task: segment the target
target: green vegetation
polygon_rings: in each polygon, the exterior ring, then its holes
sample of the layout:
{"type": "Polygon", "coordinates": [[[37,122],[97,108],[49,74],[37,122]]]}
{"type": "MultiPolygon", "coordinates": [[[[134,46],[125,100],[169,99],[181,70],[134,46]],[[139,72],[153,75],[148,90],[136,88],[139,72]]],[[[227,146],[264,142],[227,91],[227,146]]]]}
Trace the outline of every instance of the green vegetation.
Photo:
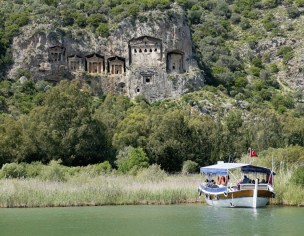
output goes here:
{"type": "Polygon", "coordinates": [[[17,179],[9,178],[0,180],[0,186],[2,190],[0,193],[0,207],[41,207],[64,206],[103,205],[138,204],[165,204],[192,203],[200,201],[196,189],[201,177],[197,175],[189,176],[168,176],[158,167],[154,165],[148,168],[141,170],[136,176],[130,175],[101,174],[98,170],[98,165],[83,167],[65,167],[57,163],[52,162],[47,166],[42,166],[38,163],[32,164],[33,166],[26,164],[16,164],[8,166],[2,169],[1,174],[12,174],[18,172],[23,175],[30,175],[30,169],[37,170],[37,165],[42,168],[39,174],[34,178],[25,178],[17,179]],[[16,166],[24,171],[17,170],[16,166]]]}
{"type": "MultiPolygon", "coordinates": [[[[202,176],[196,174],[188,175],[192,171],[197,173],[197,169],[198,165],[192,161],[186,161],[183,166],[183,171],[185,175],[168,175],[157,165],[153,165],[139,169],[135,173],[120,175],[108,162],[80,167],[70,167],[64,166],[58,161],[51,161],[48,165],[44,165],[40,162],[36,162],[31,164],[23,163],[18,164],[16,163],[5,164],[0,171],[2,178],[0,181],[0,186],[2,190],[0,193],[0,207],[40,207],[63,206],[106,205],[137,204],[162,204],[193,203],[202,202],[204,198],[200,198],[196,190],[198,185],[202,181],[202,176]]],[[[265,151],[260,153],[258,158],[251,158],[247,156],[242,157],[241,162],[252,162],[252,164],[268,166],[273,161],[274,169],[276,173],[275,182],[276,198],[271,199],[271,204],[279,204],[303,206],[304,202],[303,167],[304,162],[303,147],[296,146],[283,149],[275,149],[271,148],[265,151]]]]}
{"type": "MultiPolygon", "coordinates": [[[[76,81],[70,82],[64,81],[52,88],[46,84],[27,81],[22,84],[5,81],[0,83],[3,96],[3,108],[0,123],[0,163],[40,161],[45,164],[53,160],[61,160],[64,165],[74,166],[100,163],[106,161],[123,173],[134,171],[152,164],[158,164],[167,172],[181,172],[184,162],[190,160],[201,166],[211,164],[220,159],[225,161],[239,157],[251,146],[261,151],[271,148],[278,148],[293,145],[304,146],[303,115],[296,108],[294,99],[290,96],[285,96],[277,94],[261,107],[257,107],[256,103],[240,105],[229,98],[224,89],[207,86],[200,91],[184,95],[180,100],[168,100],[150,104],[145,99],[137,99],[133,101],[121,95],[108,95],[104,97],[94,97],[89,87],[76,81]],[[201,115],[200,111],[205,109],[205,115],[201,115]]],[[[259,85],[263,96],[268,96],[262,81],[259,85]]]]}
{"type": "MultiPolygon", "coordinates": [[[[297,38],[301,35],[298,20],[304,4],[303,0],[289,1],[265,0],[206,0],[202,1],[168,0],[88,1],[72,0],[2,0],[0,4],[0,145],[1,185],[5,191],[0,192],[1,206],[48,206],[92,204],[175,203],[179,202],[196,201],[195,191],[199,180],[186,174],[196,172],[199,166],[212,164],[219,160],[239,159],[251,146],[258,151],[260,164],[270,167],[273,156],[277,173],[277,197],[273,203],[281,204],[303,205],[303,170],[304,118],[303,91],[290,89],[280,74],[287,71],[297,54],[296,45],[286,40],[271,50],[267,50],[275,38],[297,38]],[[187,94],[178,99],[150,103],[140,96],[134,100],[118,95],[93,93],[90,87],[76,80],[72,82],[63,81],[57,87],[42,81],[32,81],[30,71],[20,68],[14,82],[6,78],[7,69],[12,62],[10,46],[22,27],[28,24],[51,23],[64,32],[82,30],[90,31],[97,36],[108,37],[122,20],[126,19],[133,23],[137,20],[148,21],[147,11],[170,11],[173,1],[185,9],[192,33],[195,57],[207,76],[207,85],[199,91],[187,94]],[[165,173],[185,173],[175,178],[165,173]],[[23,75],[29,80],[17,81],[23,75]],[[174,181],[187,182],[184,186],[174,181]],[[284,17],[290,21],[283,21],[284,17]]],[[[303,67],[297,72],[303,75],[303,67]]]]}
{"type": "Polygon", "coordinates": [[[270,148],[261,152],[257,158],[251,158],[247,156],[242,158],[240,162],[244,162],[248,163],[249,161],[253,164],[271,167],[273,166],[273,168],[276,174],[274,182],[275,189],[276,195],[274,199],[271,199],[271,204],[275,204],[294,205],[303,206],[304,202],[303,168],[304,164],[304,147],[296,146],[291,146],[287,148],[277,148],[279,149],[270,148]]]}

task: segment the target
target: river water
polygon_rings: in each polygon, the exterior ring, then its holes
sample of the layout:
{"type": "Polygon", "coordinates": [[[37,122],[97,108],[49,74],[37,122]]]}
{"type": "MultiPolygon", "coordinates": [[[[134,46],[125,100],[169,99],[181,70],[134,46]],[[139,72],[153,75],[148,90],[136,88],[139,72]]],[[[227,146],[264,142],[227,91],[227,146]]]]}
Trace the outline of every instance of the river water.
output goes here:
{"type": "Polygon", "coordinates": [[[147,236],[151,235],[160,236],[215,235],[286,235],[290,236],[299,235],[304,235],[304,208],[292,207],[270,207],[259,209],[245,209],[217,208],[198,204],[196,205],[143,206],[112,206],[90,207],[52,208],[12,209],[0,209],[0,236],[6,236],[31,235],[36,236],[61,235],[67,236],[71,235],[75,236],[80,235],[103,235],[107,236],[134,235],[147,236]]]}

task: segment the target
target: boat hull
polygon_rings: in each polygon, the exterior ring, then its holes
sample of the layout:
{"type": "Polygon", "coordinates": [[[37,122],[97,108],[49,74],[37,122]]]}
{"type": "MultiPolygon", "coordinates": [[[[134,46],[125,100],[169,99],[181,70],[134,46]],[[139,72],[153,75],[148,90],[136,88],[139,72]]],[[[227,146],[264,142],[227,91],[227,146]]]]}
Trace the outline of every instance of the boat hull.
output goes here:
{"type": "Polygon", "coordinates": [[[223,207],[231,207],[250,208],[260,208],[264,207],[268,204],[269,200],[269,198],[258,197],[257,199],[256,206],[253,206],[253,198],[251,197],[243,197],[241,198],[230,198],[218,200],[210,200],[206,199],[207,204],[212,206],[223,207]]]}
{"type": "Polygon", "coordinates": [[[265,207],[269,202],[269,198],[271,198],[274,196],[273,192],[266,190],[258,190],[257,196],[255,201],[253,196],[254,194],[254,190],[241,190],[243,191],[238,191],[218,194],[214,194],[206,192],[204,192],[205,199],[207,204],[212,206],[225,207],[235,207],[254,208],[258,208],[265,207]]]}

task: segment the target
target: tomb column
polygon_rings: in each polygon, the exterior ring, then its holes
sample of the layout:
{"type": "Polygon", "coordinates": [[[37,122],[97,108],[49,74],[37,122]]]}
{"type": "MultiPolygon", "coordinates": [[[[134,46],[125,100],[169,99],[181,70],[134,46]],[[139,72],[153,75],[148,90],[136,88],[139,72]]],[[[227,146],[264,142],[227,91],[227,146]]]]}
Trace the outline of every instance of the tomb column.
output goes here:
{"type": "Polygon", "coordinates": [[[100,73],[101,73],[101,63],[99,63],[101,62],[97,63],[97,72],[100,73]]]}

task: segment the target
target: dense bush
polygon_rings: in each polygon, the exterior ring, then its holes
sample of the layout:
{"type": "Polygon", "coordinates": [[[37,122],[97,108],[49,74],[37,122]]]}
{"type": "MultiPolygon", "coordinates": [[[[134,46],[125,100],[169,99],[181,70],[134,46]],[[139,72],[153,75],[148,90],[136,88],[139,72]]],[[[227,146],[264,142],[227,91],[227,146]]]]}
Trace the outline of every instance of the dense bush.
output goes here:
{"type": "Polygon", "coordinates": [[[299,167],[298,167],[296,171],[293,173],[292,177],[292,181],[297,184],[304,186],[304,165],[303,165],[299,167]]]}
{"type": "Polygon", "coordinates": [[[7,178],[19,178],[24,177],[26,176],[26,172],[24,166],[25,165],[14,163],[8,163],[4,165],[3,166],[1,170],[3,176],[7,178]]]}
{"type": "Polygon", "coordinates": [[[100,23],[98,27],[96,29],[96,33],[103,37],[105,37],[109,36],[109,29],[108,25],[104,23],[100,23]]]}
{"type": "Polygon", "coordinates": [[[159,165],[153,164],[146,168],[142,169],[138,172],[137,177],[139,179],[145,181],[150,180],[148,181],[155,182],[159,182],[163,180],[164,180],[167,175],[165,171],[161,169],[161,168],[159,165]]]}
{"type": "Polygon", "coordinates": [[[142,148],[134,148],[130,146],[122,150],[118,153],[116,162],[115,162],[118,168],[118,171],[125,174],[127,173],[136,174],[141,168],[145,168],[149,166],[149,160],[146,154],[142,148]]]}
{"type": "Polygon", "coordinates": [[[189,160],[188,160],[184,162],[183,165],[182,170],[182,174],[190,174],[197,173],[199,168],[199,166],[196,162],[189,160]]]}

